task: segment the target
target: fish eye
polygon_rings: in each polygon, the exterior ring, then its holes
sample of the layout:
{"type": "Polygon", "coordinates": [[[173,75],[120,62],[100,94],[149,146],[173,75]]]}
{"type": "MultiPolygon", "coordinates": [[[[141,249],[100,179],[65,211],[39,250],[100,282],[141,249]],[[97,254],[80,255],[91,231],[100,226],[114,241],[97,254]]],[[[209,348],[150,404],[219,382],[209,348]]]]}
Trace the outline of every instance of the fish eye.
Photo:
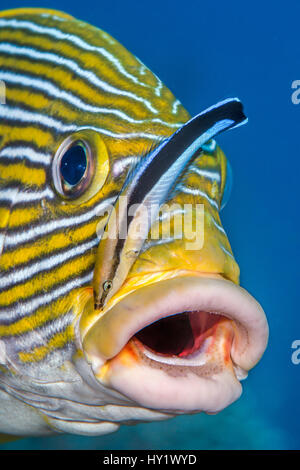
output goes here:
{"type": "Polygon", "coordinates": [[[104,292],[108,292],[112,287],[112,281],[108,280],[103,283],[103,288],[104,292]]]}
{"type": "Polygon", "coordinates": [[[71,138],[67,138],[59,148],[54,158],[53,165],[53,178],[55,187],[60,195],[66,198],[75,198],[80,196],[87,188],[91,182],[94,171],[94,161],[90,146],[84,140],[74,140],[71,138]]]}
{"type": "Polygon", "coordinates": [[[65,183],[71,187],[79,183],[84,175],[87,167],[87,163],[86,150],[82,144],[79,143],[72,146],[66,151],[61,160],[60,171],[62,177],[65,183]]]}

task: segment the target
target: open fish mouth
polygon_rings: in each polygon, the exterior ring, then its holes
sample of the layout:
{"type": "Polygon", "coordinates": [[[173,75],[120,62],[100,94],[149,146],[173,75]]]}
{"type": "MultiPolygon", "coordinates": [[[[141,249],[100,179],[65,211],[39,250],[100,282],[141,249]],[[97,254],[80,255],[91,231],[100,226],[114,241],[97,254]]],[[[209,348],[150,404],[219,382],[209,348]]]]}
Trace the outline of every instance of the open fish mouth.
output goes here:
{"type": "Polygon", "coordinates": [[[260,359],[266,347],[268,338],[268,327],[264,311],[255,299],[244,289],[220,277],[206,277],[195,275],[188,275],[161,281],[139,288],[122,298],[97,319],[83,337],[83,347],[92,365],[97,379],[103,384],[117,391],[137,405],[170,413],[193,412],[204,411],[208,413],[217,413],[238,398],[242,390],[240,380],[246,377],[248,372],[260,359]]]}

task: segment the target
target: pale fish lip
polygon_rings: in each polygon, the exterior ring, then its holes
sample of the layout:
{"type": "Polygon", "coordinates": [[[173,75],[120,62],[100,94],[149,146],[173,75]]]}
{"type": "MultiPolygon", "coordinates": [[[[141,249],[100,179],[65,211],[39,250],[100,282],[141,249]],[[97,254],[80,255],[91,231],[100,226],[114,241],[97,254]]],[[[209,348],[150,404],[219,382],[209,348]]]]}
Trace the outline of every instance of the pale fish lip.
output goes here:
{"type": "Polygon", "coordinates": [[[194,276],[191,275],[164,280],[139,288],[124,297],[96,321],[83,338],[83,348],[89,360],[94,366],[95,375],[102,383],[120,392],[141,406],[162,410],[173,413],[203,411],[214,414],[227,406],[239,397],[242,389],[239,381],[260,359],[266,347],[268,339],[268,324],[263,310],[256,300],[244,289],[225,279],[194,276]],[[230,336],[229,344],[231,361],[224,361],[224,341],[218,340],[214,349],[213,358],[203,365],[208,356],[199,352],[183,358],[171,356],[167,358],[154,353],[146,348],[133,338],[138,331],[163,318],[186,312],[195,311],[221,315],[228,318],[221,327],[219,337],[230,336]]]}

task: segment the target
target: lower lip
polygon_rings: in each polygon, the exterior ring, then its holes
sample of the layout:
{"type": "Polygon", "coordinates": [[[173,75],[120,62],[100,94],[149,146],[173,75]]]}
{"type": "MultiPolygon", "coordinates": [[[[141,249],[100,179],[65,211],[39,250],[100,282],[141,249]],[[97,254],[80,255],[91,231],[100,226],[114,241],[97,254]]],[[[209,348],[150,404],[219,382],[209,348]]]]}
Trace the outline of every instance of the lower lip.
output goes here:
{"type": "Polygon", "coordinates": [[[241,387],[235,373],[235,368],[231,360],[230,353],[233,336],[232,322],[228,319],[221,319],[202,335],[202,341],[198,349],[194,346],[189,351],[184,349],[184,355],[164,354],[155,351],[144,344],[134,335],[117,355],[106,362],[97,375],[98,380],[104,385],[117,391],[132,401],[133,404],[167,413],[197,412],[202,411],[210,413],[216,413],[237,399],[241,392],[241,387]]]}

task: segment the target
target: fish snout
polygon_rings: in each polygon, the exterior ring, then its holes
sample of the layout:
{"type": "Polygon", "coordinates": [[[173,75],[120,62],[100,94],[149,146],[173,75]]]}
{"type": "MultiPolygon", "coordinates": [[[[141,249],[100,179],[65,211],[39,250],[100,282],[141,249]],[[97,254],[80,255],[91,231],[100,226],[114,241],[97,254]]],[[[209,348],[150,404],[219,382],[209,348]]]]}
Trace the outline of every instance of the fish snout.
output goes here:
{"type": "MultiPolygon", "coordinates": [[[[101,384],[120,393],[136,405],[174,414],[178,413],[203,411],[209,413],[219,412],[238,398],[242,390],[240,382],[260,359],[266,347],[268,338],[268,324],[262,307],[246,290],[219,275],[211,276],[187,273],[176,273],[175,277],[157,281],[147,285],[139,280],[139,287],[118,296],[118,301],[111,303],[103,313],[96,316],[81,329],[83,348],[96,377],[101,384]]],[[[133,286],[138,284],[137,278],[128,281],[133,286]]]]}

